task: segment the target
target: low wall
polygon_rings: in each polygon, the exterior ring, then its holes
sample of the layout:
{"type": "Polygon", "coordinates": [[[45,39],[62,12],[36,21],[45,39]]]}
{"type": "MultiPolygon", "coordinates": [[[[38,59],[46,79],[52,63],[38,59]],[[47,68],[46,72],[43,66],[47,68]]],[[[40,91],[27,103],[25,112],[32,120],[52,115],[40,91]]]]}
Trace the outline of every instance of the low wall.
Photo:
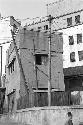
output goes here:
{"type": "Polygon", "coordinates": [[[11,115],[9,115],[9,118],[13,119],[14,121],[19,122],[25,123],[29,125],[64,125],[67,118],[67,115],[66,115],[68,111],[71,111],[73,115],[73,123],[74,125],[78,125],[83,123],[83,107],[78,106],[68,107],[64,106],[66,107],[61,106],[63,107],[55,106],[57,107],[46,107],[40,108],[42,107],[38,108],[33,108],[20,110],[15,113],[14,113],[11,115]]]}

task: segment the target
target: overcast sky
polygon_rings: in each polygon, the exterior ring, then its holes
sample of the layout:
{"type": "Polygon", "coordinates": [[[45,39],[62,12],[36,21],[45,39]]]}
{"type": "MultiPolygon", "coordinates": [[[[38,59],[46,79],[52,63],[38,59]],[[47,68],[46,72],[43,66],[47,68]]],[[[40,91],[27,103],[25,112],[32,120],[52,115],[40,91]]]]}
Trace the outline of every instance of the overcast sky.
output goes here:
{"type": "Polygon", "coordinates": [[[37,17],[46,16],[47,12],[47,9],[46,4],[49,3],[56,1],[57,0],[0,0],[0,12],[2,16],[2,17],[7,16],[14,16],[16,18],[21,19],[29,17],[30,18],[36,17],[39,16],[37,17]]]}

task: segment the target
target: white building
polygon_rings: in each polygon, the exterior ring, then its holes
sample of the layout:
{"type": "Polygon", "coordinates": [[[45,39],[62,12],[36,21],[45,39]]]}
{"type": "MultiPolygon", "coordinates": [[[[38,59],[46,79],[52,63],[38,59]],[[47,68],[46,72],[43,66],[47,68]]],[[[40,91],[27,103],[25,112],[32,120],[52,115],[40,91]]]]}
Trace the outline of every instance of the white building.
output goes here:
{"type": "Polygon", "coordinates": [[[0,46],[2,46],[2,67],[1,68],[3,69],[0,69],[0,72],[2,72],[2,75],[5,74],[5,70],[6,60],[6,52],[11,42],[12,38],[11,31],[12,27],[16,25],[16,27],[20,26],[20,23],[15,20],[13,16],[11,16],[4,18],[0,18],[0,46]]]}

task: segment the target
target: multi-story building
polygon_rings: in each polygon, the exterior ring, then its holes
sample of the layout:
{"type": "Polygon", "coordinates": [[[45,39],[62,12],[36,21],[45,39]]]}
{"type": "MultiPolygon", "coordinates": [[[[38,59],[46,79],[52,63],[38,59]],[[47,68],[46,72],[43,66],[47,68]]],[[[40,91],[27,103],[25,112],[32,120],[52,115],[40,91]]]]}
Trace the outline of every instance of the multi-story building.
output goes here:
{"type": "MultiPolygon", "coordinates": [[[[14,26],[19,27],[20,26],[20,22],[17,22],[14,18],[13,16],[11,16],[4,18],[0,17],[0,46],[2,46],[2,64],[0,68],[1,68],[0,71],[1,74],[5,74],[5,70],[6,60],[6,51],[10,44],[12,39],[11,30],[13,27],[14,26]]],[[[13,30],[15,30],[14,28],[13,30]]],[[[1,60],[0,62],[1,64],[1,60]]]]}
{"type": "MultiPolygon", "coordinates": [[[[65,89],[66,91],[70,90],[74,91],[79,90],[79,91],[82,90],[83,80],[83,69],[82,71],[83,65],[83,1],[81,0],[58,0],[55,2],[51,3],[47,5],[47,14],[52,16],[53,17],[52,24],[52,28],[51,28],[53,32],[57,31],[58,32],[62,32],[63,34],[63,65],[65,84],[65,89]]],[[[38,23],[34,21],[32,24],[28,25],[28,27],[26,28],[37,30],[39,29],[43,31],[46,31],[44,28],[44,27],[48,27],[47,28],[47,32],[49,28],[49,22],[47,20],[47,16],[46,18],[43,22],[42,20],[38,21],[38,23]]],[[[83,95],[81,91],[81,95],[83,95]]]]}
{"type": "Polygon", "coordinates": [[[0,113],[3,113],[3,108],[5,96],[6,85],[5,85],[7,81],[6,80],[6,76],[3,74],[5,74],[6,66],[5,68],[6,62],[6,52],[12,41],[12,37],[11,30],[15,31],[21,24],[15,20],[13,16],[8,17],[4,18],[0,17],[0,110],[1,108],[0,113]]]}
{"type": "Polygon", "coordinates": [[[49,5],[48,6],[48,13],[52,15],[55,19],[53,21],[53,25],[52,29],[55,30],[57,30],[59,32],[63,32],[63,64],[65,79],[65,84],[66,90],[71,89],[76,90],[80,90],[81,86],[82,88],[83,78],[83,73],[82,69],[83,65],[83,38],[82,40],[83,32],[83,17],[82,19],[83,11],[83,1],[79,0],[71,0],[67,1],[65,0],[62,0],[58,1],[49,5]]]}
{"type": "MultiPolygon", "coordinates": [[[[17,55],[16,51],[13,41],[11,44],[7,52],[7,56],[6,61],[7,59],[6,66],[6,95],[8,96],[9,110],[12,110],[12,101],[14,104],[13,109],[17,109],[17,104],[18,100],[21,96],[25,96],[28,89],[29,86],[29,88],[31,87],[34,91],[39,90],[47,90],[48,88],[48,67],[49,63],[48,59],[49,47],[48,43],[49,41],[48,37],[48,33],[44,33],[40,32],[29,31],[24,28],[22,29],[20,29],[17,35],[15,40],[18,52],[18,54],[17,55]],[[25,82],[23,79],[23,75],[22,75],[23,73],[25,77],[25,82]],[[20,63],[19,64],[19,59],[22,62],[20,63]],[[19,53],[19,57],[18,59],[18,55],[19,53]],[[21,65],[22,67],[19,66],[21,65]],[[22,69],[24,70],[21,70],[22,69]],[[27,87],[27,90],[26,89],[27,87]]],[[[62,58],[63,44],[62,35],[57,33],[53,35],[52,41],[52,45],[51,49],[52,49],[51,55],[52,53],[51,62],[51,88],[54,90],[58,90],[63,91],[65,87],[64,86],[63,67],[62,68],[63,64],[62,58]]]]}
{"type": "MultiPolygon", "coordinates": [[[[63,34],[63,64],[65,80],[65,89],[68,90],[70,89],[77,90],[75,89],[79,90],[81,89],[83,82],[83,72],[82,68],[83,64],[83,32],[83,1],[81,0],[59,0],[53,3],[48,4],[48,15],[51,15],[54,19],[52,21],[52,28],[51,28],[53,32],[57,31],[58,32],[62,32],[63,34]]],[[[45,25],[48,25],[48,30],[49,28],[49,26],[48,21],[39,21],[42,23],[37,23],[36,21],[36,25],[34,22],[33,25],[28,25],[28,28],[33,27],[33,29],[38,30],[38,27],[40,27],[40,24],[41,24],[41,30],[43,30],[45,25]]]]}

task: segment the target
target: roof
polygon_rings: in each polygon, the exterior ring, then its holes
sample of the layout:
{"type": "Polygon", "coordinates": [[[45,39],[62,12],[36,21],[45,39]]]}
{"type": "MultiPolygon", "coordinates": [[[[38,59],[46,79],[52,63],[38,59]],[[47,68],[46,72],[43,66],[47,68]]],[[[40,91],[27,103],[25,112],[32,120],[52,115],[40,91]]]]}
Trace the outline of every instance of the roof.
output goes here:
{"type": "Polygon", "coordinates": [[[74,76],[83,75],[83,66],[76,66],[78,67],[74,67],[64,68],[63,70],[64,76],[74,76]]]}

